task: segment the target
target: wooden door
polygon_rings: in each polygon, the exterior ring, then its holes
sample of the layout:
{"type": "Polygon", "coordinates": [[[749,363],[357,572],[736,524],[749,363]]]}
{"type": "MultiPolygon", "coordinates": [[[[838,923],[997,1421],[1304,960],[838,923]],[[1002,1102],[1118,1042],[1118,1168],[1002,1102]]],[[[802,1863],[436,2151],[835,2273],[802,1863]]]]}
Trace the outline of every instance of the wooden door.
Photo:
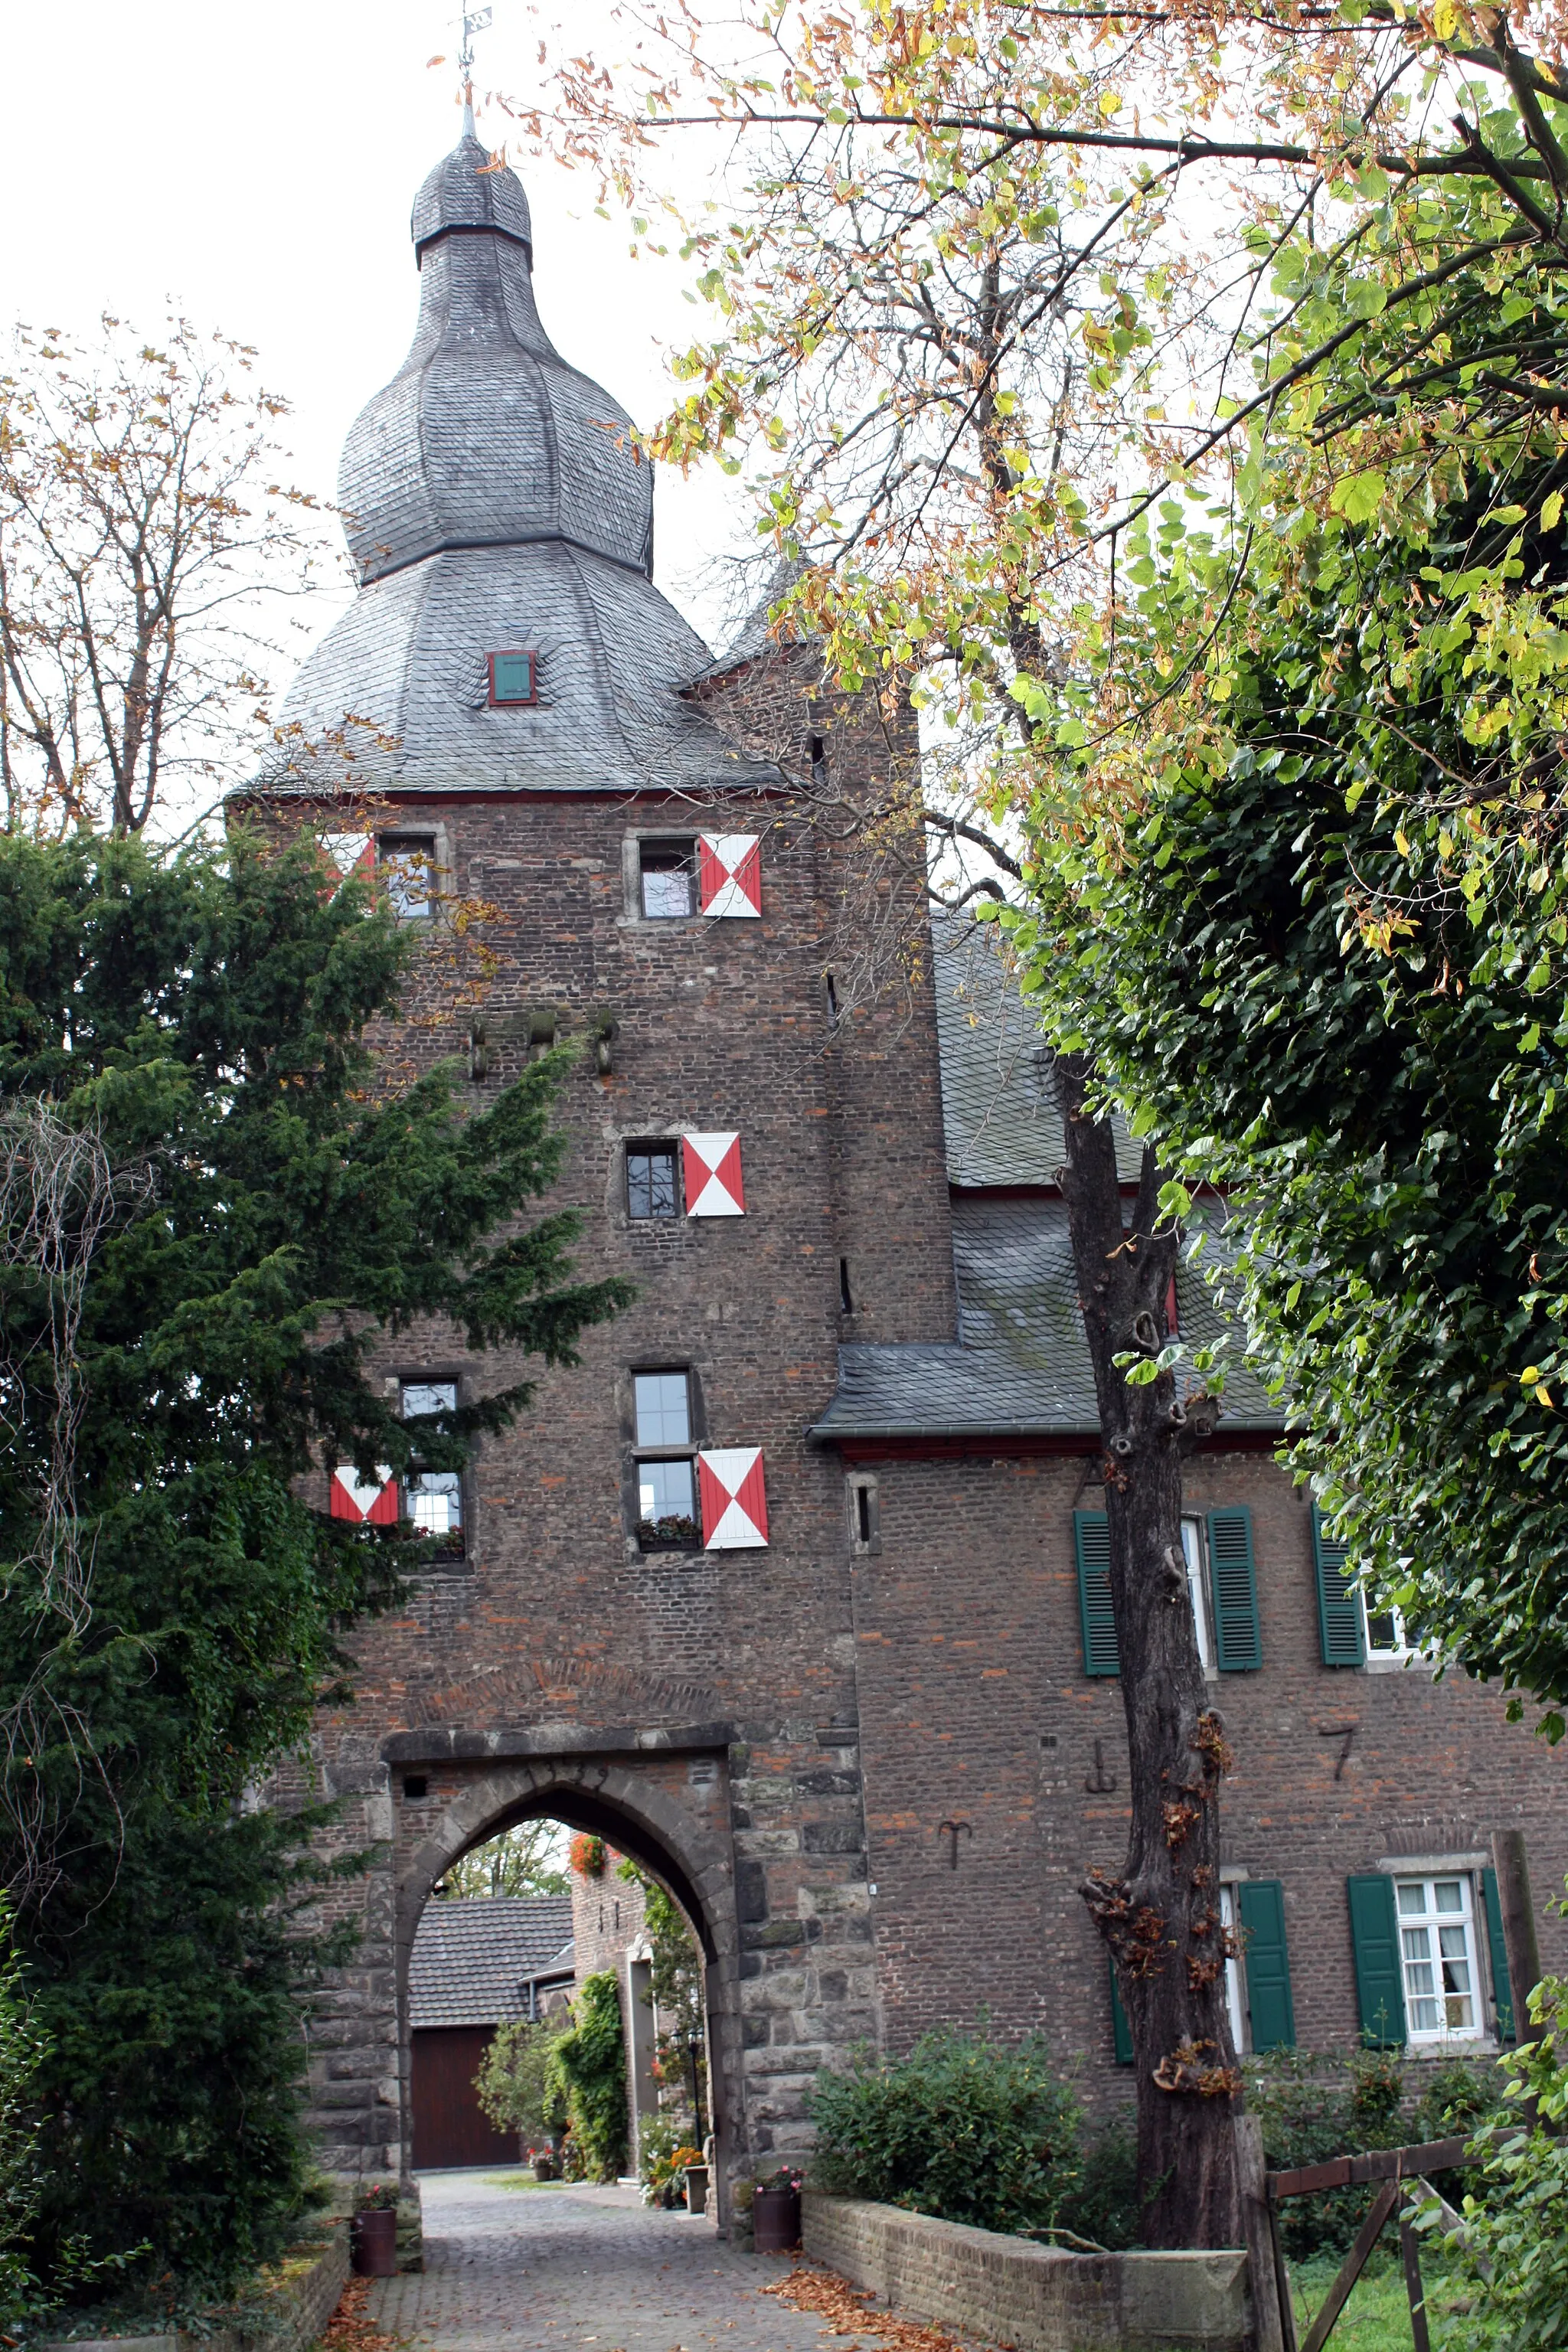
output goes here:
{"type": "Polygon", "coordinates": [[[486,2025],[416,2029],[412,2036],[413,2166],[417,2170],[517,2163],[520,2149],[516,2135],[498,2131],[482,2114],[473,2083],[495,2030],[486,2025]]]}

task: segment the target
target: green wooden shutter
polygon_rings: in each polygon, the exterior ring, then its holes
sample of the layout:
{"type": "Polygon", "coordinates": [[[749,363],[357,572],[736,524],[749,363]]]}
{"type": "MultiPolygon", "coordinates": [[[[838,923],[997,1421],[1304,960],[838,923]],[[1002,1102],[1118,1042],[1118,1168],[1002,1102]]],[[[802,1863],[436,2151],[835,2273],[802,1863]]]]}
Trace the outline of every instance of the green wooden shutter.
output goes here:
{"type": "Polygon", "coordinates": [[[1239,1919],[1246,1937],[1244,1959],[1253,2051],[1259,2053],[1278,2048],[1293,2046],[1296,2040],[1286,1934],[1282,1884],[1273,1881],[1244,1881],[1237,1887],[1239,1919]]]}
{"type": "Polygon", "coordinates": [[[1518,2042],[1514,2003],[1501,1915],[1500,1894],[1495,1870],[1488,1866],[1483,1873],[1483,1892],[1493,1989],[1497,2011],[1500,2041],[1510,2043],[1518,2042]]]}
{"type": "Polygon", "coordinates": [[[1130,2026],[1121,1997],[1113,1961],[1109,1961],[1109,1971],[1115,2063],[1130,2066],[1133,2063],[1134,2053],[1130,2026]]]}
{"type": "Polygon", "coordinates": [[[1318,1506],[1313,1504],[1311,1517],[1313,1552],[1316,1575],[1321,1657],[1324,1665],[1359,1667],[1365,1663],[1364,1619],[1359,1591],[1345,1573],[1346,1546],[1332,1540],[1326,1533],[1318,1506]]]}
{"type": "Polygon", "coordinates": [[[1362,2039],[1371,2047],[1403,2047],[1406,2038],[1401,1951],[1393,1881],[1384,1874],[1349,1876],[1347,1885],[1362,2039]]]}
{"type": "Polygon", "coordinates": [[[1207,1519],[1211,1588],[1215,1617],[1216,1664],[1221,1671],[1253,1671],[1261,1666],[1261,1646],[1254,1564],[1250,1510],[1244,1506],[1211,1510],[1207,1519]]]}
{"type": "Polygon", "coordinates": [[[1109,1522],[1105,1514],[1074,1511],[1074,1532],[1078,1570],[1085,1675],[1091,1676],[1116,1676],[1121,1669],[1110,1586],[1109,1522]]]}

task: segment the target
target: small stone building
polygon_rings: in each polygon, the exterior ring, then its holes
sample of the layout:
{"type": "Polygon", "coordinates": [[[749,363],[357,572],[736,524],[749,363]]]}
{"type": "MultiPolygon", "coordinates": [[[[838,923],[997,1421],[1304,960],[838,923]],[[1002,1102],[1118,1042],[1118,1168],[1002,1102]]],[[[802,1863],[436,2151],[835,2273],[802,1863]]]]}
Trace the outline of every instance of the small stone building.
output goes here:
{"type": "Polygon", "coordinates": [[[498,2131],[481,2110],[473,2083],[499,2025],[544,2017],[565,2005],[574,1979],[573,1907],[570,1896],[437,1898],[426,1906],[413,1942],[408,1979],[414,2167],[419,2170],[514,2161],[519,2154],[517,2134],[498,2131]]]}
{"type": "MultiPolygon", "coordinates": [[[[653,482],[618,404],[556,353],[534,307],[528,201],[468,128],[415,202],[419,320],[408,362],[350,432],[342,489],[363,586],[292,688],[279,754],[249,801],[268,824],[310,826],[339,866],[363,865],[422,941],[403,1014],[381,1040],[396,1077],[458,1056],[476,1113],[552,1039],[579,1049],[561,1102],[569,1149],[553,1201],[584,1213],[580,1269],[633,1277],[636,1304],[539,1381],[533,1410],[470,1465],[383,1492],[321,1465],[320,1503],[350,1517],[410,1517],[438,1540],[407,1605],[353,1631],[356,1696],[321,1713],[309,1777],[342,1804],[342,1838],[384,1859],[340,1895],[363,1937],[312,2032],[323,2158],[351,2175],[421,2160],[423,2098],[410,1964],[431,1891],[459,1854],[515,1822],[548,1813],[636,1855],[676,1895],[704,1943],[721,2219],[729,2183],[808,2146],[812,2079],[858,2042],[891,2049],[985,2009],[994,2033],[1043,2032],[1096,2100],[1125,2095],[1114,1989],[1077,1886],[1124,1853],[1128,1768],[1106,1573],[1100,1449],[1056,1175],[1061,1145],[1042,1048],[988,948],[948,933],[918,961],[909,1001],[844,1015],[834,961],[857,846],[818,818],[824,778],[843,799],[878,795],[919,753],[912,714],[836,690],[812,648],[754,632],[717,660],[652,583],[653,482]]],[[[1347,2048],[1367,2029],[1424,2053],[1487,2049],[1512,2022],[1487,1864],[1494,1828],[1522,1827],[1543,1897],[1568,1872],[1567,1759],[1509,1721],[1498,1692],[1432,1673],[1348,1587],[1310,1503],[1280,1468],[1267,1401],[1242,1383],[1186,1471],[1186,1546],[1194,1622],[1237,1760],[1224,1795],[1226,1902],[1250,1940],[1230,1986],[1239,2042],[1347,2048]]],[[[538,1371],[429,1328],[389,1342],[380,1371],[410,1412],[538,1371]]],[[[1184,1269],[1171,1312],[1201,1336],[1207,1294],[1184,1269]]],[[[1568,1927],[1542,1912],[1548,1964],[1568,1966],[1568,1927]]]]}

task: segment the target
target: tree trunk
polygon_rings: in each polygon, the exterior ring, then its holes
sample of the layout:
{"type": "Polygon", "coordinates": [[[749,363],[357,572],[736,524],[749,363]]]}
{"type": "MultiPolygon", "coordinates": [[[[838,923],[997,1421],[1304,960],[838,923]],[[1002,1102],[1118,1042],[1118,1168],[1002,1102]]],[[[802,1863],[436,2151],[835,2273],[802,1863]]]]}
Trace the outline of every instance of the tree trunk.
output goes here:
{"type": "Polygon", "coordinates": [[[1127,1373],[1154,1361],[1169,1334],[1167,1306],[1179,1243],[1171,1219],[1160,1232],[1158,1169],[1146,1150],[1130,1223],[1125,1221],[1111,1129],[1084,1114],[1088,1070],[1081,1057],[1066,1056],[1056,1071],[1067,1144],[1062,1182],[1100,1419],[1111,1586],[1129,1748],[1131,1820],[1126,1866],[1119,1878],[1096,1869],[1081,1891],[1111,1955],[1134,2048],[1142,2234],[1149,2245],[1194,2248],[1244,2244],[1234,2121],[1242,2092],[1225,2002],[1226,1934],[1220,1917],[1218,1796],[1228,1757],[1221,1717],[1209,1700],[1193,1623],[1181,1530],[1183,1456],[1217,1417],[1213,1399],[1178,1400],[1173,1370],[1131,1384],[1127,1373]]]}

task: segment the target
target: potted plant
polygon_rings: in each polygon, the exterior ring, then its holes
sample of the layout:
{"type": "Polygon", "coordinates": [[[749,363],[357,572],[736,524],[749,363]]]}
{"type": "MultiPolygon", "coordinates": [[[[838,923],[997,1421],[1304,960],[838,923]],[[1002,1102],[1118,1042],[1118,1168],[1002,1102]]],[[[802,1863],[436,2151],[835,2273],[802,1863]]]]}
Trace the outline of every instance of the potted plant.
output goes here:
{"type": "Polygon", "coordinates": [[[661,1550],[693,1550],[700,1548],[701,1540],[700,1522],[692,1516],[673,1514],[656,1520],[639,1519],[635,1531],[640,1549],[644,1552],[661,1550]]]}
{"type": "Polygon", "coordinates": [[[547,2144],[529,2150],[528,2159],[536,2180],[542,2182],[558,2180],[561,2171],[560,2159],[552,2146],[547,2144]]]}
{"type": "Polygon", "coordinates": [[[786,2164],[754,2184],[752,2209],[755,2250],[760,2252],[788,2252],[797,2248],[800,2241],[802,2173],[786,2164]]]}
{"type": "Polygon", "coordinates": [[[569,1854],[571,1867],[579,1875],[586,1879],[602,1878],[606,1866],[607,1852],[604,1839],[593,1833],[576,1832],[570,1841],[569,1854]]]}
{"type": "Polygon", "coordinates": [[[351,2229],[351,2255],[353,2273],[363,2276],[389,2277],[396,2273],[396,2242],[398,2189],[395,2183],[380,2183],[360,2190],[351,2229]]]}

